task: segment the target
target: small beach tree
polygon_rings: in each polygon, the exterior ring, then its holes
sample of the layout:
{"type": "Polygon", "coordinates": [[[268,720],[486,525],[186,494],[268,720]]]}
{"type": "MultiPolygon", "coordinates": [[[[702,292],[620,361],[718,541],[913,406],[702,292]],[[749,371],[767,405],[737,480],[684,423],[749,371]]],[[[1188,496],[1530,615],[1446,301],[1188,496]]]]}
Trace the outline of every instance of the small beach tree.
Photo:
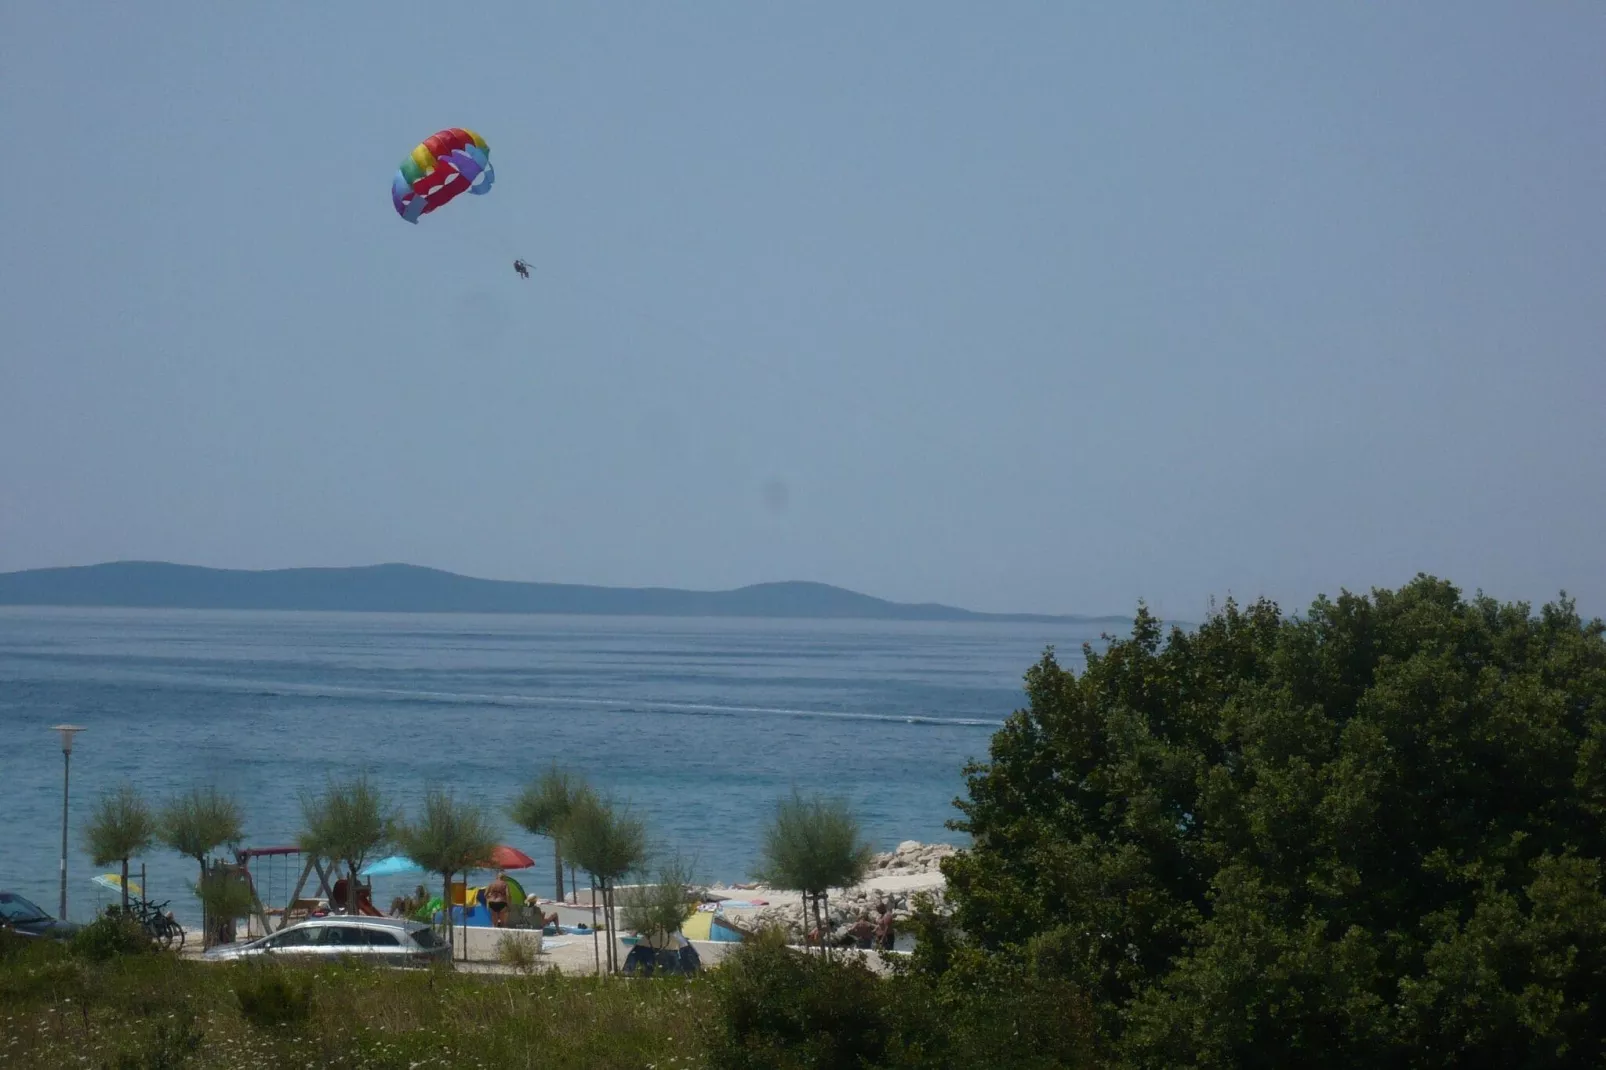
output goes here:
{"type": "MultiPolygon", "coordinates": [[[[484,809],[473,803],[459,802],[450,791],[432,788],[427,791],[416,819],[400,824],[396,831],[396,842],[402,853],[427,870],[442,877],[442,911],[450,919],[451,881],[454,875],[465,872],[486,860],[495,846],[497,833],[491,819],[484,809]]],[[[453,928],[448,924],[448,947],[453,944],[453,928]]]]}
{"type": "Polygon", "coordinates": [[[564,858],[561,831],[573,808],[576,798],[585,788],[585,780],[553,763],[551,768],[527,785],[509,808],[509,817],[519,826],[533,835],[545,837],[552,841],[555,872],[555,897],[560,902],[564,901],[565,891],[563,873],[564,858]]]}
{"type": "MultiPolygon", "coordinates": [[[[174,796],[167,801],[160,814],[158,837],[162,843],[178,853],[195,860],[199,868],[197,889],[207,885],[207,856],[220,846],[237,844],[242,839],[242,815],[236,800],[212,786],[193,788],[190,792],[174,796]]],[[[210,905],[215,898],[197,891],[203,907],[203,946],[210,946],[213,936],[213,912],[210,905]]]]}
{"type": "Polygon", "coordinates": [[[346,907],[349,913],[356,913],[358,873],[363,864],[394,841],[398,815],[377,786],[370,782],[365,773],[345,781],[329,780],[322,795],[302,794],[303,829],[296,839],[301,849],[316,856],[345,864],[348,871],[346,907]]]}
{"type": "Polygon", "coordinates": [[[573,858],[591,876],[601,893],[609,938],[607,945],[609,971],[613,972],[617,967],[614,889],[618,881],[644,865],[647,853],[647,836],[644,822],[624,808],[590,790],[582,790],[576,797],[568,819],[562,827],[562,835],[573,858]]]}
{"type": "Polygon", "coordinates": [[[801,891],[804,901],[804,939],[807,944],[808,919],[811,911],[823,945],[828,944],[828,889],[852,887],[862,880],[870,864],[873,849],[862,837],[858,821],[845,799],[816,796],[805,799],[795,788],[791,797],[778,800],[773,820],[763,830],[761,863],[755,877],[775,887],[801,891]]]}
{"type": "Polygon", "coordinates": [[[96,800],[84,833],[86,845],[93,861],[98,866],[118,862],[121,867],[121,905],[125,914],[128,909],[128,888],[129,860],[149,849],[156,835],[157,823],[148,802],[129,784],[125,783],[104,793],[96,800]]]}
{"type": "Polygon", "coordinates": [[[668,938],[681,929],[699,895],[699,889],[694,879],[692,863],[681,857],[672,855],[658,866],[656,883],[641,885],[626,889],[620,897],[620,922],[622,927],[648,937],[657,949],[667,946],[668,938]]]}

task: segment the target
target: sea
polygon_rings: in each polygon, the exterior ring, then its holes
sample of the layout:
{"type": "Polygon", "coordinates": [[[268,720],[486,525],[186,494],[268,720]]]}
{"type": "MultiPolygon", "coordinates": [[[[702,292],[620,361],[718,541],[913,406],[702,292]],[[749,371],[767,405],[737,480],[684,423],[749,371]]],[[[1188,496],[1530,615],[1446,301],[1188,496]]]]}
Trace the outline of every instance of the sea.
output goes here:
{"type": "MultiPolygon", "coordinates": [[[[301,799],[334,778],[366,771],[400,810],[411,814],[428,786],[485,804],[500,824],[504,841],[535,858],[535,867],[513,873],[527,891],[553,892],[551,844],[510,824],[504,811],[520,787],[554,763],[578,773],[645,821],[655,853],[689,858],[704,881],[735,882],[750,878],[758,861],[762,831],[778,800],[796,790],[846,798],[877,851],[907,840],[964,844],[950,828],[967,760],[985,758],[991,736],[1024,701],[1023,674],[1052,645],[1063,665],[1080,666],[1084,641],[1102,646],[1099,623],[926,622],[46,608],[0,607],[0,888],[20,893],[54,915],[58,903],[64,761],[55,724],[77,723],[68,790],[68,917],[82,922],[117,895],[93,879],[116,868],[91,864],[81,832],[96,795],[127,782],[155,803],[197,785],[216,785],[237,797],[245,814],[246,846],[292,845],[301,826],[301,799]]],[[[145,869],[147,894],[186,921],[196,920],[195,863],[157,845],[133,863],[145,869]]],[[[303,860],[285,856],[255,861],[252,873],[270,906],[283,904],[303,860]]],[[[428,877],[376,877],[373,900],[381,908],[428,877]]]]}

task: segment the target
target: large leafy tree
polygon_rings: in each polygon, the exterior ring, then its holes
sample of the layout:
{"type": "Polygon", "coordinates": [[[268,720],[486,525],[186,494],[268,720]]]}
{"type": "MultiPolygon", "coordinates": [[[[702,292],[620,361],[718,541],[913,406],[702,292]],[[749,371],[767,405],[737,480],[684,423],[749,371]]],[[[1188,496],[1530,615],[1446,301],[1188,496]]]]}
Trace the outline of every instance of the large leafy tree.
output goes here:
{"type": "Polygon", "coordinates": [[[1303,618],[1284,618],[1275,604],[1225,605],[1196,630],[1170,632],[1141,607],[1131,635],[1094,652],[1079,677],[1047,654],[1026,676],[1028,703],[993,738],[988,761],[969,766],[958,828],[972,833],[973,849],[944,862],[957,922],[977,954],[1020,961],[1038,974],[1073,981],[1094,999],[1107,1052],[1134,1066],[1595,1065],[1606,1055],[1606,910],[1602,866],[1606,841],[1606,626],[1582,620],[1567,598],[1541,609],[1474,598],[1435,578],[1421,577],[1399,590],[1318,600],[1303,618]]]}

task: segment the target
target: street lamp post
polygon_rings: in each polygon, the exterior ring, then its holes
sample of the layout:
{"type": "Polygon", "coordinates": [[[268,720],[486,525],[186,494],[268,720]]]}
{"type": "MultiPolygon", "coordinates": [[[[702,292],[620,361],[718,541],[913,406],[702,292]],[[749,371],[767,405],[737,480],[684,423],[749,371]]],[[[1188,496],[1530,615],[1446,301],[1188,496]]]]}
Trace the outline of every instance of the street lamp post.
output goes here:
{"type": "Polygon", "coordinates": [[[58,918],[64,922],[67,917],[67,863],[68,841],[68,797],[70,774],[70,758],[74,734],[83,730],[80,726],[61,724],[52,728],[61,734],[64,765],[62,819],[62,840],[60,860],[60,890],[58,910],[58,918]]]}

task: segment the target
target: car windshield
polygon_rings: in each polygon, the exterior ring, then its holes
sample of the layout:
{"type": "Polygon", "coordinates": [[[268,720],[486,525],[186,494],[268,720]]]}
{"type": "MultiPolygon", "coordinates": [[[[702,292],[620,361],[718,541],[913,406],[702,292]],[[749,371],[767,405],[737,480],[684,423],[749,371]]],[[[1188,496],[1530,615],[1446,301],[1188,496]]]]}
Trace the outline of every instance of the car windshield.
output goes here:
{"type": "Polygon", "coordinates": [[[0,892],[0,918],[13,923],[49,920],[49,916],[33,903],[13,893],[0,892]]]}

